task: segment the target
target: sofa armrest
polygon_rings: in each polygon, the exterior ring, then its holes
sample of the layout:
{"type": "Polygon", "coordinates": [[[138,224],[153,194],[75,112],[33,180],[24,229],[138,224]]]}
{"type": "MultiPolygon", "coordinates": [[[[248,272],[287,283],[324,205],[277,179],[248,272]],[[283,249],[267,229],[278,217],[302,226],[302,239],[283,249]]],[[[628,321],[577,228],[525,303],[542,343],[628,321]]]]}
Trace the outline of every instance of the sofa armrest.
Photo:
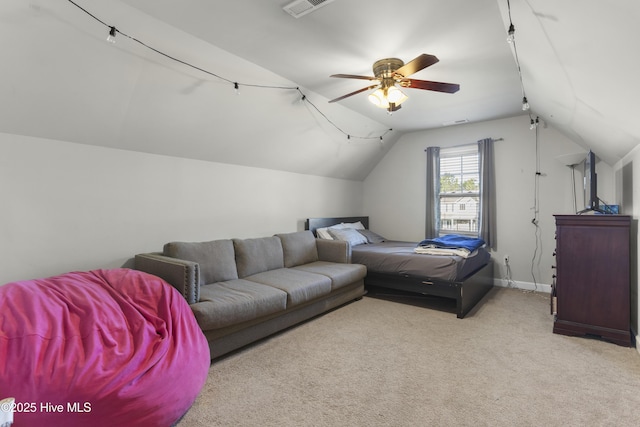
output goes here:
{"type": "Polygon", "coordinates": [[[138,270],[160,277],[176,288],[185,298],[189,304],[193,304],[199,301],[200,294],[199,277],[199,265],[195,262],[165,256],[159,253],[147,253],[135,255],[134,268],[138,270]]]}
{"type": "Polygon", "coordinates": [[[318,258],[322,261],[342,263],[351,263],[351,247],[349,243],[345,241],[332,240],[320,239],[316,239],[316,245],[318,253],[318,258]]]}

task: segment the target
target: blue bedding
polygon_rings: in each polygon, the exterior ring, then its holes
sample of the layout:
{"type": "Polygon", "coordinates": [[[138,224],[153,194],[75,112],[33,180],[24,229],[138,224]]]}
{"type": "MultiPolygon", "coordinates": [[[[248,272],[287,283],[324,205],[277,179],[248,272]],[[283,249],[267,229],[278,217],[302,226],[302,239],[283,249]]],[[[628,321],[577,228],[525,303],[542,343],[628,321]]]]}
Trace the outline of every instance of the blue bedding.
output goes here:
{"type": "Polygon", "coordinates": [[[422,240],[418,245],[418,246],[442,248],[461,248],[469,250],[471,252],[485,245],[485,241],[483,239],[461,235],[455,234],[449,234],[438,238],[422,240]]]}

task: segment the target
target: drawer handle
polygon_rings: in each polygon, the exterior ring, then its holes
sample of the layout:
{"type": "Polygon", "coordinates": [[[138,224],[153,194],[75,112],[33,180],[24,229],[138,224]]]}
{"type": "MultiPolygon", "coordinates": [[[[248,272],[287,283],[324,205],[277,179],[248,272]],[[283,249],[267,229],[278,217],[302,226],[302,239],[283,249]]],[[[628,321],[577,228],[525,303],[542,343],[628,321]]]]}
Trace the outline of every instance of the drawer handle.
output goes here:
{"type": "Polygon", "coordinates": [[[429,286],[430,286],[434,284],[433,282],[429,281],[424,281],[421,283],[429,286]]]}

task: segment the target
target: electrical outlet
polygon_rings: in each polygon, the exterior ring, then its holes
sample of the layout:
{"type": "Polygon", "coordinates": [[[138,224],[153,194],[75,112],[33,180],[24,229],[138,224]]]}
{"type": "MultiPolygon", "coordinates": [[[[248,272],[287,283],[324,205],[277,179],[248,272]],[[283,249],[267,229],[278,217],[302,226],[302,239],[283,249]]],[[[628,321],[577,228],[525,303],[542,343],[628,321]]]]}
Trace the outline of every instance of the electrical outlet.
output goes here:
{"type": "Polygon", "coordinates": [[[509,255],[504,255],[504,265],[508,265],[509,263],[509,255]]]}

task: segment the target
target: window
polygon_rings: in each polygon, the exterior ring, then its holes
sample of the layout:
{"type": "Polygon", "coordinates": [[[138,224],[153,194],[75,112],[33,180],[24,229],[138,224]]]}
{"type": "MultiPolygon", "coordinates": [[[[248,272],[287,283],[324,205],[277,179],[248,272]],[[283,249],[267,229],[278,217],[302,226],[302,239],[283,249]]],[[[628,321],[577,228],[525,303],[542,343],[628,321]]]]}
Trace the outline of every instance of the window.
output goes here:
{"type": "Polygon", "coordinates": [[[436,146],[426,147],[426,192],[425,237],[430,238],[449,233],[464,234],[483,239],[489,248],[495,248],[496,242],[494,149],[494,139],[486,138],[471,145],[444,148],[436,146]]]}
{"type": "Polygon", "coordinates": [[[466,234],[477,236],[479,228],[480,186],[478,146],[475,144],[456,147],[440,149],[439,163],[440,169],[440,191],[438,196],[440,205],[439,214],[440,234],[447,234],[451,233],[466,234]]]}

